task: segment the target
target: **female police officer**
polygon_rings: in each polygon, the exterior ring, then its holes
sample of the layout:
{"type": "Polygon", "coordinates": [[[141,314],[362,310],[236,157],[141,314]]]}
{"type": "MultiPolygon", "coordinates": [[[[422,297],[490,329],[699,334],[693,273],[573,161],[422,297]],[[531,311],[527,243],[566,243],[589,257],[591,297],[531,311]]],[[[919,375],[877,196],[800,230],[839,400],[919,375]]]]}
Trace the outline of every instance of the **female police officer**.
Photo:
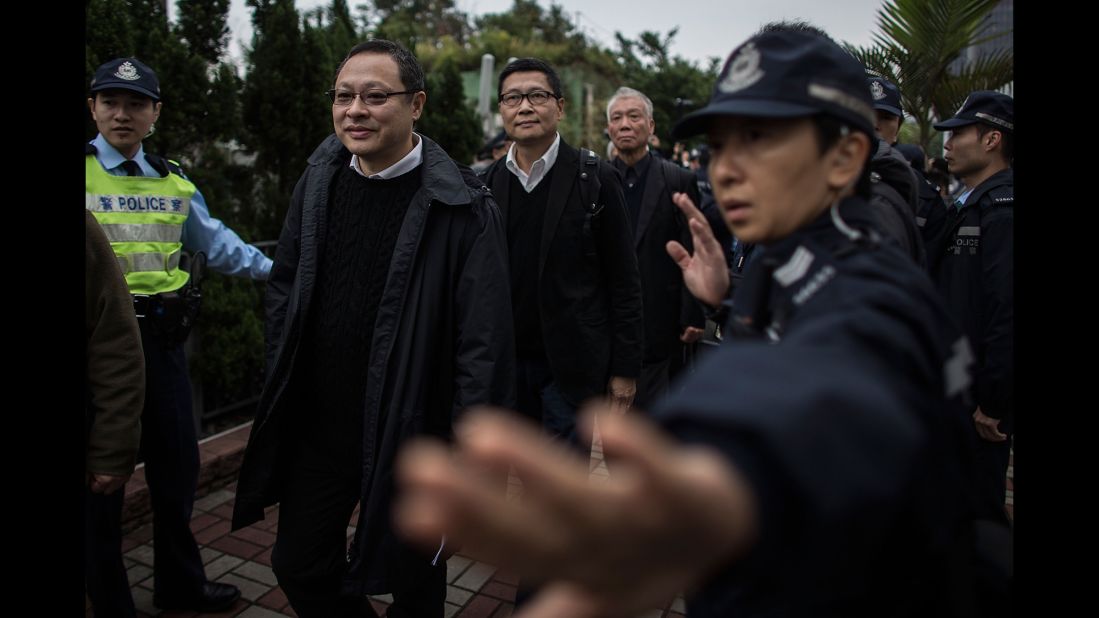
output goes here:
{"type": "MultiPolygon", "coordinates": [[[[396,516],[406,533],[427,542],[443,531],[470,552],[525,574],[553,581],[523,616],[623,616],[654,607],[682,590],[689,590],[689,616],[973,615],[971,516],[966,494],[969,470],[967,421],[957,404],[968,390],[968,345],[947,317],[927,277],[902,252],[880,241],[867,205],[868,163],[874,131],[872,103],[861,64],[827,38],[798,27],[767,27],[732,53],[706,107],[684,118],[674,131],[678,138],[705,131],[711,148],[710,179],[725,221],[738,238],[763,248],[733,295],[724,344],[653,411],[656,419],[674,439],[628,416],[597,418],[605,452],[617,462],[607,483],[587,484],[587,468],[505,416],[471,416],[457,441],[458,457],[430,444],[408,451],[399,471],[407,495],[396,516]],[[514,465],[526,485],[522,505],[494,495],[473,471],[514,465]]],[[[680,194],[677,204],[690,216],[695,254],[672,242],[668,248],[696,297],[712,306],[721,304],[729,282],[720,248],[699,212],[680,194]]]]}

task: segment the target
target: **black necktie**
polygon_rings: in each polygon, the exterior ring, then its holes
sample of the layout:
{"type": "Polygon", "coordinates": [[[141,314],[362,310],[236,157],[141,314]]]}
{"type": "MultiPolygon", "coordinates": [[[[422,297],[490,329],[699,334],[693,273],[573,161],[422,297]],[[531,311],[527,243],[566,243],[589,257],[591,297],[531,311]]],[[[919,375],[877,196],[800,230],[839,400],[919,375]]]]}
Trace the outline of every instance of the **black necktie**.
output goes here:
{"type": "Polygon", "coordinates": [[[126,173],[127,176],[143,176],[141,169],[137,162],[130,160],[125,160],[120,166],[126,173]]]}

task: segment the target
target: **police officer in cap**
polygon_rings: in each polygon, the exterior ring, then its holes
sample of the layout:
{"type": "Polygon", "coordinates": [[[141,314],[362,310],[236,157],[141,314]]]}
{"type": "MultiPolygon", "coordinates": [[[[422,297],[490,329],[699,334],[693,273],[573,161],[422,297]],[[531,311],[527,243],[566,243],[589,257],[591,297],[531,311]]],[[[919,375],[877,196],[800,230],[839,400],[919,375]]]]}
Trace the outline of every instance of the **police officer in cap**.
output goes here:
{"type": "Polygon", "coordinates": [[[939,131],[951,131],[944,144],[949,170],[966,185],[949,212],[942,241],[934,246],[936,261],[932,275],[949,308],[973,344],[976,364],[976,404],[970,409],[979,436],[979,465],[982,514],[995,520],[1005,519],[1006,478],[1013,427],[1014,394],[1013,317],[1013,97],[992,91],[976,91],[970,94],[955,116],[933,126],[939,131]]]}
{"type": "Polygon", "coordinates": [[[922,267],[926,265],[925,248],[917,221],[919,206],[919,192],[916,175],[902,155],[894,149],[903,117],[899,88],[890,81],[868,69],[866,73],[869,87],[874,104],[876,138],[873,143],[874,148],[871,161],[871,206],[875,209],[882,231],[895,242],[922,267]]]}
{"type": "MultiPolygon", "coordinates": [[[[587,484],[587,466],[505,416],[473,415],[457,439],[457,457],[438,444],[408,451],[397,472],[406,497],[394,520],[410,535],[427,543],[443,530],[473,555],[557,582],[529,607],[531,615],[604,616],[638,613],[688,589],[688,616],[974,616],[971,564],[968,441],[972,434],[960,405],[969,384],[967,342],[950,320],[928,277],[903,254],[882,244],[867,203],[874,116],[862,66],[836,43],[794,27],[773,26],[738,47],[726,63],[707,106],[684,118],[672,132],[678,139],[705,131],[711,148],[710,179],[725,220],[737,237],[762,248],[733,297],[725,343],[653,411],[664,433],[629,415],[598,417],[605,452],[615,457],[614,471],[605,483],[587,484]],[[533,488],[519,503],[496,496],[470,471],[485,466],[516,469],[533,488]]],[[[682,193],[676,203],[690,218],[695,252],[670,242],[669,249],[695,296],[711,305],[722,302],[729,283],[723,257],[702,216],[682,193]]]]}
{"type": "MultiPolygon", "coordinates": [[[[161,92],[155,71],[136,58],[118,58],[102,64],[95,72],[87,105],[100,133],[86,147],[86,206],[105,230],[134,299],[146,362],[146,395],[142,420],[141,450],[152,502],[154,529],[154,605],[166,609],[219,611],[230,607],[241,594],[235,586],[207,581],[190,523],[198,475],[199,457],[191,399],[191,390],[183,344],[197,311],[197,296],[189,284],[190,274],[180,266],[184,251],[205,254],[210,268],[222,273],[265,280],[272,261],[211,215],[202,195],[174,161],[144,152],[142,141],[152,131],[161,109],[161,92]]],[[[128,587],[120,585],[87,589],[97,615],[134,615],[128,587]]],[[[89,548],[90,565],[121,551],[117,543],[92,543],[89,548]]],[[[91,517],[118,520],[123,492],[118,492],[117,504],[94,511],[91,517]]]]}

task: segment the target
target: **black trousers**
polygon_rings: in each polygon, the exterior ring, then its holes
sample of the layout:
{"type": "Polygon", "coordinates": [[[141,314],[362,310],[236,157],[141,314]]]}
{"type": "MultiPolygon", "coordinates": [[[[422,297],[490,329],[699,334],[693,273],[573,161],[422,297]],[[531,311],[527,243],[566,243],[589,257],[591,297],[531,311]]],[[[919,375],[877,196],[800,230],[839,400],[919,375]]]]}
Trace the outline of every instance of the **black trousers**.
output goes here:
{"type": "MultiPolygon", "coordinates": [[[[361,462],[348,460],[349,449],[334,448],[324,440],[307,439],[294,448],[290,464],[284,468],[277,537],[272,554],[272,567],[283,591],[297,615],[302,618],[354,618],[376,616],[366,597],[353,597],[343,594],[343,581],[347,571],[348,523],[361,494],[361,462]]],[[[446,563],[440,559],[438,566],[430,566],[428,558],[418,561],[391,565],[394,603],[387,610],[387,617],[442,618],[446,593],[446,563]]]]}
{"type": "Polygon", "coordinates": [[[637,381],[637,389],[633,404],[633,407],[644,412],[649,411],[655,403],[667,393],[669,385],[670,373],[672,358],[666,358],[662,360],[643,362],[640,375],[637,381]]]}
{"type": "Polygon", "coordinates": [[[106,496],[85,489],[85,584],[96,618],[133,618],[136,614],[121,553],[122,538],[120,524],[124,493],[124,488],[106,496]]]}
{"type": "Polygon", "coordinates": [[[1004,523],[1008,522],[1005,508],[1006,494],[1006,475],[1009,462],[1012,437],[1009,433],[1008,439],[1002,442],[992,442],[977,438],[975,456],[977,488],[978,517],[1004,523]]]}
{"type": "Polygon", "coordinates": [[[190,527],[199,469],[199,453],[192,406],[191,387],[187,364],[182,344],[167,344],[144,320],[139,320],[146,363],[146,395],[142,423],[141,449],[153,512],[154,576],[154,593],[165,600],[191,600],[199,595],[206,579],[198,547],[190,527]]]}
{"type": "MultiPolygon", "coordinates": [[[[153,512],[154,594],[165,601],[195,599],[206,580],[200,555],[190,525],[199,468],[199,454],[192,407],[191,389],[187,364],[182,345],[166,343],[144,319],[139,319],[146,367],[146,395],[141,421],[141,449],[153,512]]],[[[87,527],[103,535],[103,542],[90,542],[86,548],[86,562],[89,572],[100,569],[116,569],[122,565],[120,539],[116,544],[104,531],[118,529],[123,494],[119,491],[116,505],[94,499],[90,500],[87,527]]],[[[99,616],[100,607],[132,607],[129,588],[117,586],[117,575],[89,578],[88,593],[99,616]]]]}

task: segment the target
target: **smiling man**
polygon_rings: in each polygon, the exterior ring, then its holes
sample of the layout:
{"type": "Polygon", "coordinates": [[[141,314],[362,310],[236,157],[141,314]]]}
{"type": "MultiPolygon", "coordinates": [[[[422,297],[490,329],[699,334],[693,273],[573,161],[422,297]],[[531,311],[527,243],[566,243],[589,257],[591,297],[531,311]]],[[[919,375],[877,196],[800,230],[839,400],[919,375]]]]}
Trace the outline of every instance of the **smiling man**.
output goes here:
{"type": "Polygon", "coordinates": [[[242,465],[233,520],[234,530],[264,518],[264,507],[280,502],[279,525],[271,565],[296,614],[304,618],[374,615],[365,594],[393,593],[388,616],[443,617],[446,559],[454,550],[438,541],[428,553],[411,549],[391,535],[392,460],[398,446],[414,434],[450,438],[452,421],[467,405],[513,402],[513,346],[505,237],[499,213],[486,188],[467,167],[457,165],[436,143],[412,130],[426,103],[423,69],[412,54],[396,43],[374,39],[351,48],[338,70],[331,95],[334,132],[314,151],[292,197],[266,293],[267,379],[242,465]],[[357,503],[361,507],[351,548],[347,549],[347,524],[357,503]]]}

